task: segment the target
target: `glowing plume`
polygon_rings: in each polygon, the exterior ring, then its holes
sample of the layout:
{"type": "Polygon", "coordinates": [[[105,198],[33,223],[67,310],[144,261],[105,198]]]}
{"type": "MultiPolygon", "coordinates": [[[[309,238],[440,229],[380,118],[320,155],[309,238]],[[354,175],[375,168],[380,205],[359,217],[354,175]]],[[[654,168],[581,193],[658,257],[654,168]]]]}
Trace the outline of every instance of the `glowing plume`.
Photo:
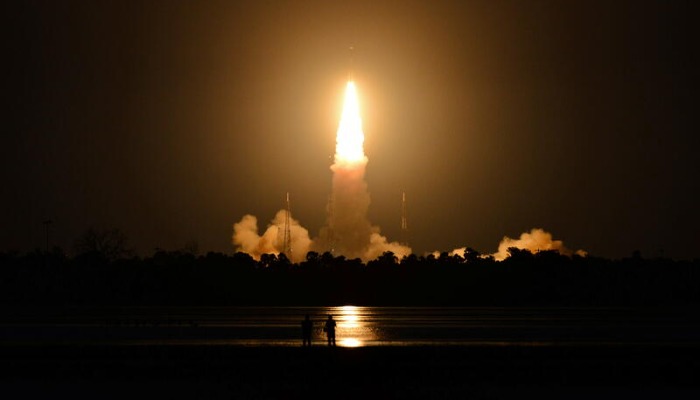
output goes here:
{"type": "MultiPolygon", "coordinates": [[[[411,254],[411,249],[396,242],[390,242],[386,237],[381,235],[379,227],[372,225],[367,217],[370,201],[370,197],[364,176],[368,160],[363,151],[364,137],[355,82],[349,81],[346,87],[343,109],[337,132],[335,162],[330,168],[333,172],[332,185],[326,223],[321,229],[319,237],[312,240],[308,236],[308,231],[299,225],[295,220],[291,220],[291,234],[294,262],[304,261],[307,251],[324,252],[329,251],[336,255],[341,255],[349,259],[358,258],[365,262],[375,259],[390,250],[399,258],[411,254]]],[[[237,250],[247,253],[258,259],[263,254],[269,253],[278,254],[284,249],[283,230],[286,225],[286,210],[282,209],[278,213],[263,235],[258,234],[257,219],[251,215],[244,216],[242,220],[234,225],[233,243],[237,250]]]]}
{"type": "Polygon", "coordinates": [[[351,167],[359,163],[366,163],[367,160],[363,152],[364,135],[362,128],[362,121],[360,115],[358,98],[356,88],[353,81],[349,81],[346,87],[343,110],[337,133],[336,142],[335,165],[343,167],[351,167]]]}

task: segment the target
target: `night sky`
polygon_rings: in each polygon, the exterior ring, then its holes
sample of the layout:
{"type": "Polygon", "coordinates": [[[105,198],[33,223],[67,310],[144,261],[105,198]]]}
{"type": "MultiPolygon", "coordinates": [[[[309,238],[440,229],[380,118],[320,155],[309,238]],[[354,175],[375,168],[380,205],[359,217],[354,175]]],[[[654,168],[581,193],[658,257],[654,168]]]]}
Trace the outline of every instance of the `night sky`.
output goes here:
{"type": "Polygon", "coordinates": [[[572,249],[584,249],[592,255],[619,258],[638,250],[646,257],[694,258],[700,256],[697,96],[698,24],[693,2],[527,1],[442,2],[74,1],[19,1],[3,10],[5,127],[1,136],[2,180],[0,250],[30,251],[44,246],[44,220],[51,219],[51,243],[70,251],[76,238],[89,227],[120,228],[140,255],[150,255],[155,248],[174,250],[196,241],[200,250],[232,253],[232,224],[248,213],[258,216],[262,230],[291,193],[293,216],[315,236],[324,221],[344,86],[352,70],[358,87],[366,135],[367,179],[372,200],[369,217],[392,241],[399,238],[402,190],[407,194],[411,245],[415,253],[469,246],[483,252],[494,252],[503,236],[516,237],[532,228],[544,228],[572,249]]]}

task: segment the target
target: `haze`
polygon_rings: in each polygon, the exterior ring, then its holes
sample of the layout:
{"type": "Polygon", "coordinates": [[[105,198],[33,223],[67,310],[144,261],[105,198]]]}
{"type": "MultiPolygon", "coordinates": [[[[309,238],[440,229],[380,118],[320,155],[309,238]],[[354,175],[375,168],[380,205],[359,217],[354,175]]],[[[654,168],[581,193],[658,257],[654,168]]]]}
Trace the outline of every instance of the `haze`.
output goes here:
{"type": "Polygon", "coordinates": [[[231,225],[246,214],[258,215],[263,229],[291,193],[294,218],[315,234],[323,224],[344,87],[351,70],[361,92],[367,166],[366,178],[371,198],[368,217],[390,238],[399,238],[402,190],[407,192],[411,248],[417,253],[469,246],[485,253],[495,252],[503,236],[515,237],[541,227],[571,248],[606,257],[624,257],[639,249],[644,256],[697,257],[700,244],[696,153],[699,143],[693,105],[697,87],[696,27],[690,2],[343,2],[331,5],[324,2],[175,2],[36,1],[10,5],[4,39],[9,61],[4,78],[9,123],[0,141],[3,151],[0,249],[25,251],[44,246],[44,219],[52,220],[51,244],[70,249],[75,239],[90,226],[120,228],[138,252],[149,253],[155,248],[176,249],[196,241],[200,250],[232,252],[231,225]]]}

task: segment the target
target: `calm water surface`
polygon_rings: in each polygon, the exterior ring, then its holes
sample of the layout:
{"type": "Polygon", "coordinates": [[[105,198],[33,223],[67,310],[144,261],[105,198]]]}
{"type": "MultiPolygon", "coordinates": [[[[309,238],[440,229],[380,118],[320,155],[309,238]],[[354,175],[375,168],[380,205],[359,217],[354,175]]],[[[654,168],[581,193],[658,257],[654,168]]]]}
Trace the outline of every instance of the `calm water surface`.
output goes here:
{"type": "Polygon", "coordinates": [[[536,346],[579,345],[603,346],[608,345],[661,345],[700,346],[700,318],[690,311],[673,309],[641,310],[629,308],[463,308],[441,307],[347,307],[177,307],[80,308],[0,310],[0,344],[9,345],[18,343],[39,344],[78,343],[82,344],[163,345],[300,346],[300,322],[307,313],[314,322],[314,346],[326,345],[322,327],[329,314],[337,321],[337,345],[346,347],[373,346],[457,345],[536,346]]]}

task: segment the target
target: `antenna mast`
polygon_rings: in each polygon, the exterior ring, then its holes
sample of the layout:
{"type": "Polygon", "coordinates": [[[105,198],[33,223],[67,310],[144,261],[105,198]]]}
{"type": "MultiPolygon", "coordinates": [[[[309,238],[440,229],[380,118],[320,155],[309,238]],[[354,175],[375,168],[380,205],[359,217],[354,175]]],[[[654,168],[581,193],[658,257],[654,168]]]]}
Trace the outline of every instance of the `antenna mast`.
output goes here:
{"type": "Polygon", "coordinates": [[[334,229],[335,227],[335,218],[334,214],[335,208],[335,204],[333,195],[329,195],[328,200],[327,206],[328,222],[328,227],[327,234],[328,250],[331,254],[335,255],[335,241],[336,241],[334,229]]]}
{"type": "Polygon", "coordinates": [[[407,245],[408,237],[408,232],[407,213],[406,200],[406,196],[405,192],[402,192],[402,197],[401,220],[401,242],[403,245],[407,245]]]}
{"type": "Polygon", "coordinates": [[[292,254],[291,241],[291,230],[290,225],[291,215],[290,200],[289,191],[286,194],[286,210],[284,230],[284,247],[283,252],[287,257],[291,259],[292,254]]]}

